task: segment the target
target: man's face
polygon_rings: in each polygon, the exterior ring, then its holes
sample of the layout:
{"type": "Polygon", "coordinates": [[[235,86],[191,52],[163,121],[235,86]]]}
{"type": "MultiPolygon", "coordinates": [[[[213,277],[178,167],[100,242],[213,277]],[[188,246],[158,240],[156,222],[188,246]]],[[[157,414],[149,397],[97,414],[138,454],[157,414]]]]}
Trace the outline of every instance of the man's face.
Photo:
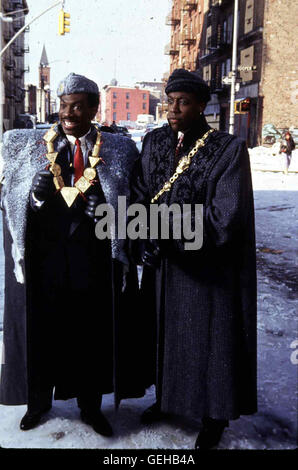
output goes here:
{"type": "Polygon", "coordinates": [[[68,135],[72,135],[76,137],[80,137],[87,133],[90,127],[91,121],[94,117],[97,111],[96,107],[91,107],[88,103],[88,98],[86,93],[76,93],[72,94],[66,95],[61,96],[60,101],[59,118],[64,131],[68,135]]]}
{"type": "Polygon", "coordinates": [[[168,120],[170,125],[174,132],[185,131],[191,127],[199,118],[200,113],[205,109],[205,103],[199,102],[195,94],[186,92],[172,92],[168,94],[168,120]]]}

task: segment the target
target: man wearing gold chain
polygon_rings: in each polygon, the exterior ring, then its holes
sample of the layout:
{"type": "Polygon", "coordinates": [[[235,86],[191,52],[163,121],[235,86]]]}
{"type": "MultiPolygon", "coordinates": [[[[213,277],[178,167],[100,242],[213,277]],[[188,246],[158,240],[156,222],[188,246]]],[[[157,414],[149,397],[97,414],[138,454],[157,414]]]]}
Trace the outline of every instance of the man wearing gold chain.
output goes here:
{"type": "Polygon", "coordinates": [[[134,272],[128,270],[129,265],[123,240],[97,239],[95,235],[95,208],[102,203],[110,203],[116,210],[118,195],[125,196],[129,201],[129,186],[131,170],[138,154],[135,144],[129,139],[100,131],[99,127],[91,123],[97,111],[99,100],[99,91],[96,83],[83,76],[71,73],[60,83],[57,94],[60,99],[59,119],[46,134],[41,130],[10,131],[5,134],[3,151],[4,163],[3,199],[6,266],[6,288],[4,322],[4,352],[0,388],[0,403],[8,405],[28,404],[28,409],[20,424],[21,430],[28,430],[37,425],[51,407],[53,390],[57,399],[77,398],[82,420],[93,427],[96,432],[109,437],[113,430],[100,410],[102,394],[114,392],[117,406],[121,398],[143,396],[144,389],[137,361],[139,356],[133,332],[136,325],[133,308],[136,304],[137,278],[134,272]]]}
{"type": "Polygon", "coordinates": [[[174,217],[177,223],[177,210],[169,220],[172,236],[167,240],[161,237],[146,241],[141,258],[144,265],[142,285],[143,302],[148,316],[154,312],[155,330],[155,349],[152,353],[152,367],[155,371],[156,403],[143,413],[142,422],[146,424],[163,419],[168,415],[176,415],[202,421],[202,427],[195,444],[195,448],[204,449],[217,445],[230,419],[236,419],[242,414],[252,414],[257,410],[256,389],[256,277],[253,197],[248,153],[244,141],[227,133],[211,129],[202,113],[211,97],[209,88],[196,72],[177,69],[170,76],[165,90],[168,97],[168,124],[147,134],[143,144],[142,156],[135,168],[133,201],[147,205],[156,204],[170,206],[191,207],[191,226],[197,223],[194,205],[203,204],[202,247],[191,251],[185,250],[185,239],[174,237],[174,217]]]}

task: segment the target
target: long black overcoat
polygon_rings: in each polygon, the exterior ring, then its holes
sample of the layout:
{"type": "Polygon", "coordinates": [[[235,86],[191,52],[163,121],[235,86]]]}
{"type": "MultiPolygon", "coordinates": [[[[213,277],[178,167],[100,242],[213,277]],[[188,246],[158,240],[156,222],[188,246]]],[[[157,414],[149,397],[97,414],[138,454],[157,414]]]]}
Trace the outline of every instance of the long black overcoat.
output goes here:
{"type": "MultiPolygon", "coordinates": [[[[3,149],[4,169],[4,182],[1,199],[3,211],[5,262],[5,293],[3,355],[0,385],[0,403],[8,405],[24,404],[28,402],[28,395],[39,386],[43,386],[50,375],[57,399],[69,399],[90,388],[103,393],[114,392],[117,406],[121,398],[142,396],[145,390],[143,382],[140,345],[139,315],[136,310],[138,289],[136,272],[131,269],[126,255],[125,240],[99,240],[95,237],[94,224],[84,214],[84,202],[80,197],[70,210],[59,193],[54,196],[52,206],[46,206],[34,214],[30,208],[29,197],[33,174],[47,166],[46,149],[43,139],[44,131],[31,130],[5,132],[3,149]]],[[[111,204],[117,213],[118,196],[126,196],[129,203],[129,186],[132,167],[138,155],[135,145],[128,138],[102,133],[101,156],[105,162],[97,166],[97,172],[100,183],[92,189],[100,194],[101,201],[111,204]]],[[[55,151],[59,152],[57,162],[62,166],[62,174],[67,183],[67,165],[68,141],[58,125],[59,136],[55,141],[55,151]]],[[[94,126],[86,138],[86,146],[91,152],[97,136],[96,130],[94,126]]]]}
{"type": "MultiPolygon", "coordinates": [[[[224,132],[214,131],[194,157],[190,166],[174,183],[171,189],[160,197],[157,204],[203,204],[203,246],[197,251],[185,251],[184,240],[161,241],[162,257],[160,267],[155,271],[148,267],[144,268],[142,287],[143,302],[146,318],[156,311],[157,325],[156,353],[151,356],[156,370],[157,393],[163,411],[196,419],[207,416],[217,419],[235,419],[241,414],[254,413],[257,409],[256,386],[256,280],[254,214],[249,158],[245,143],[240,139],[224,132]],[[154,291],[156,303],[152,302],[154,291]]],[[[135,168],[134,200],[148,204],[173,174],[176,166],[175,147],[178,139],[168,125],[150,132],[144,140],[142,155],[135,168]]],[[[197,138],[202,136],[209,128],[203,116],[200,126],[185,134],[183,151],[181,156],[189,152],[197,138]]]]}

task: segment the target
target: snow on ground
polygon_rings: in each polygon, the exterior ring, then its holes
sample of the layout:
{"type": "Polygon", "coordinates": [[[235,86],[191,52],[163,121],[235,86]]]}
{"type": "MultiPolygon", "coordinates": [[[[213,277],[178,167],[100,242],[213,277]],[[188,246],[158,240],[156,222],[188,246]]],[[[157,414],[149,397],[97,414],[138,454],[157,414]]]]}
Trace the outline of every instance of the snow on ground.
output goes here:
{"type": "MultiPolygon", "coordinates": [[[[298,173],[285,174],[272,172],[253,171],[256,222],[258,281],[258,387],[259,412],[252,416],[244,416],[237,420],[230,422],[230,427],[226,429],[219,446],[220,449],[292,449],[297,447],[297,354],[294,343],[298,338],[296,314],[297,310],[297,229],[298,173]]],[[[102,409],[114,428],[115,436],[111,438],[105,438],[93,432],[92,428],[81,422],[75,400],[61,401],[54,401],[52,410],[44,417],[40,426],[27,432],[19,431],[19,422],[26,410],[25,406],[12,407],[0,406],[0,446],[7,448],[23,448],[142,449],[192,449],[198,432],[198,424],[172,420],[147,427],[140,424],[139,419],[143,410],[155,401],[153,386],[142,399],[123,400],[118,413],[113,410],[113,395],[104,396],[102,409]]],[[[263,165],[268,162],[268,152],[258,148],[252,150],[251,160],[258,159],[263,165]]]]}

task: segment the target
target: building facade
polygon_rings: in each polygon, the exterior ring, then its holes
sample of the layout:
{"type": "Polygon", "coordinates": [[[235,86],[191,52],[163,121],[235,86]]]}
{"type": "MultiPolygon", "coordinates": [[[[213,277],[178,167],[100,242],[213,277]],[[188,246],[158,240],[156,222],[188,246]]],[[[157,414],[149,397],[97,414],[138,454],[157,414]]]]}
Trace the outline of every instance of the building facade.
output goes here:
{"type": "MultiPolygon", "coordinates": [[[[244,138],[250,147],[256,145],[260,138],[259,132],[262,107],[262,102],[259,98],[259,87],[261,76],[264,12],[264,0],[239,0],[238,25],[238,44],[237,53],[238,75],[237,80],[239,84],[236,94],[235,134],[244,138]],[[245,111],[238,112],[239,105],[245,101],[246,105],[245,111]]],[[[205,11],[205,18],[198,56],[197,65],[203,78],[207,81],[211,88],[212,98],[206,109],[206,115],[209,122],[215,128],[228,131],[229,127],[230,99],[230,86],[223,81],[229,78],[231,67],[233,31],[234,5],[234,0],[210,0],[205,11]]]]}
{"type": "MultiPolygon", "coordinates": [[[[26,45],[25,36],[29,29],[27,28],[11,45],[2,56],[2,72],[4,93],[5,102],[3,106],[3,124],[4,130],[12,129],[18,123],[18,116],[24,112],[25,89],[24,84],[24,74],[29,71],[29,67],[25,67],[24,54],[29,52],[29,46],[26,45]]],[[[29,12],[26,0],[1,0],[1,11],[3,15],[11,16],[13,19],[12,23],[2,22],[1,50],[25,24],[25,15],[29,12]],[[20,10],[25,10],[20,13],[13,13],[20,10]]]]}
{"type": "Polygon", "coordinates": [[[298,59],[297,34],[298,2],[295,0],[265,0],[264,11],[264,26],[262,52],[262,65],[259,95],[262,101],[262,112],[260,118],[261,125],[272,123],[278,128],[285,128],[298,127],[298,59]]]}
{"type": "Polygon", "coordinates": [[[125,87],[110,85],[106,85],[101,92],[101,105],[100,114],[97,115],[97,119],[110,125],[114,120],[117,124],[120,121],[136,121],[139,114],[149,114],[149,103],[150,91],[146,89],[138,87],[125,87]]]}
{"type": "MultiPolygon", "coordinates": [[[[298,52],[295,46],[296,32],[295,25],[298,12],[298,3],[294,0],[239,0],[237,58],[238,72],[235,111],[235,134],[245,138],[249,146],[261,145],[262,141],[262,129],[265,124],[273,124],[276,128],[297,127],[298,80],[297,75],[298,52]]],[[[205,0],[200,6],[203,21],[201,26],[195,68],[208,83],[211,89],[211,99],[205,111],[206,118],[212,127],[228,131],[230,107],[230,86],[227,82],[231,71],[234,7],[234,0],[205,0]]],[[[181,49],[177,49],[175,31],[178,27],[178,22],[172,25],[171,42],[171,61],[170,72],[177,66],[187,68],[181,60],[177,61],[181,56],[181,49]]],[[[175,20],[178,2],[173,0],[172,16],[175,20]]]]}
{"type": "Polygon", "coordinates": [[[188,70],[195,70],[199,46],[200,39],[202,31],[204,18],[204,0],[173,0],[172,4],[172,8],[166,18],[166,24],[171,27],[171,37],[170,42],[165,48],[165,54],[170,55],[170,73],[177,68],[184,68],[188,70]]]}

